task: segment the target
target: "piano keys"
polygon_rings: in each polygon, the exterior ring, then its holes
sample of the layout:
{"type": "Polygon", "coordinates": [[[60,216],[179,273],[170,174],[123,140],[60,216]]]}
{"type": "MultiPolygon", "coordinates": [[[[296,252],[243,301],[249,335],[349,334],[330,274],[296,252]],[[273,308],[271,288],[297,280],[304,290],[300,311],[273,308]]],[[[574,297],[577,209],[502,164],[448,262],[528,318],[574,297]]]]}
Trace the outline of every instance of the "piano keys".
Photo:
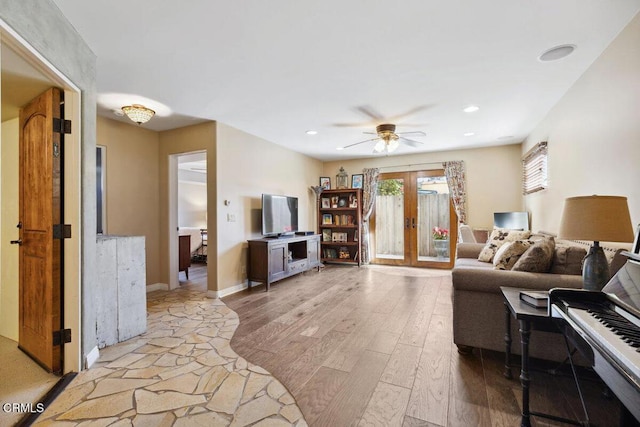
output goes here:
{"type": "Polygon", "coordinates": [[[576,346],[589,361],[596,372],[636,419],[640,421],[640,260],[631,257],[600,292],[571,289],[551,289],[550,296],[553,317],[563,320],[563,327],[567,336],[579,337],[579,340],[572,340],[576,346]]]}

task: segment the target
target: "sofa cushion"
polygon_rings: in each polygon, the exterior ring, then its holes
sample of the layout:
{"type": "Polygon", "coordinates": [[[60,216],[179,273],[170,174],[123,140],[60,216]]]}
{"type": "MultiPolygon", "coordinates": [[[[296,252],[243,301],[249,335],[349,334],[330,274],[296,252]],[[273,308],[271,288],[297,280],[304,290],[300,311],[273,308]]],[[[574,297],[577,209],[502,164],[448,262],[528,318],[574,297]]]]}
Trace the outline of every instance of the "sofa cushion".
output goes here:
{"type": "Polygon", "coordinates": [[[549,237],[536,242],[526,250],[512,268],[513,271],[522,271],[531,272],[544,273],[549,272],[555,249],[555,240],[553,237],[549,237]]]}
{"type": "Polygon", "coordinates": [[[556,242],[556,246],[551,267],[550,272],[554,274],[565,274],[580,275],[582,271],[582,266],[583,260],[587,253],[586,249],[582,247],[561,242],[556,242]]]}
{"type": "Polygon", "coordinates": [[[514,230],[498,228],[494,228],[485,246],[478,256],[478,261],[488,262],[492,262],[496,252],[504,243],[509,242],[528,239],[531,233],[528,231],[514,230]]]}
{"type": "Polygon", "coordinates": [[[494,269],[503,270],[511,270],[512,268],[526,250],[535,243],[529,240],[517,240],[512,242],[508,242],[502,245],[497,251],[494,257],[493,262],[494,269]]]}

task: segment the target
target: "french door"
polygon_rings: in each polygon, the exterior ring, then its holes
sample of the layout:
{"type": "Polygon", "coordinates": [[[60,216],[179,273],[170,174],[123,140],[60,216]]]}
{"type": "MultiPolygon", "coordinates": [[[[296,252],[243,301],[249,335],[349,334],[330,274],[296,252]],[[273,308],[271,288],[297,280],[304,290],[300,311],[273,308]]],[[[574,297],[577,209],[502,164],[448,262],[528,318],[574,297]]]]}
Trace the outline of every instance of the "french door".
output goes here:
{"type": "Polygon", "coordinates": [[[372,238],[374,250],[372,263],[379,264],[440,268],[451,268],[454,262],[455,246],[457,239],[457,217],[453,208],[443,170],[384,173],[379,176],[375,207],[371,222],[372,238]],[[435,229],[440,231],[438,237],[435,229]]]}

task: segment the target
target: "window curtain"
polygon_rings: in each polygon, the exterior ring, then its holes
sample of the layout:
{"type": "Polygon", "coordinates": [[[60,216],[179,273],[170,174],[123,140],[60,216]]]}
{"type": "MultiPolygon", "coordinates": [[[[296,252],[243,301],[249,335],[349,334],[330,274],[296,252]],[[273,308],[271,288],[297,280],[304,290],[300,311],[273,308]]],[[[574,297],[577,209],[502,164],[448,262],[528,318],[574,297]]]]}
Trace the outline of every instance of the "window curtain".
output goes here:
{"type": "Polygon", "coordinates": [[[463,161],[449,161],[443,163],[446,178],[449,189],[456,214],[457,214],[459,223],[463,224],[467,224],[467,215],[466,202],[467,198],[466,189],[466,179],[465,166],[463,161]]]}
{"type": "Polygon", "coordinates": [[[367,265],[370,261],[370,238],[369,219],[373,211],[375,204],[375,199],[377,191],[378,177],[380,172],[378,168],[369,168],[363,170],[364,177],[363,182],[363,192],[362,196],[363,202],[362,233],[361,252],[361,262],[367,265]]]}

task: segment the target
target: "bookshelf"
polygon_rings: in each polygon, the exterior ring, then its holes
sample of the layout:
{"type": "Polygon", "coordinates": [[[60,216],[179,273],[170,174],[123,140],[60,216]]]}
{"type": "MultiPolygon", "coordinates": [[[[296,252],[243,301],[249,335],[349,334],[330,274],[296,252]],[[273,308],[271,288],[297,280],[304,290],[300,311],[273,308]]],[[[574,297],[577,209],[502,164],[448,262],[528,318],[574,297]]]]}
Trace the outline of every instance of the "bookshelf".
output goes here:
{"type": "Polygon", "coordinates": [[[318,211],[318,227],[321,238],[321,262],[357,265],[361,265],[360,257],[361,251],[362,189],[338,189],[336,190],[326,190],[321,193],[318,211]]]}

